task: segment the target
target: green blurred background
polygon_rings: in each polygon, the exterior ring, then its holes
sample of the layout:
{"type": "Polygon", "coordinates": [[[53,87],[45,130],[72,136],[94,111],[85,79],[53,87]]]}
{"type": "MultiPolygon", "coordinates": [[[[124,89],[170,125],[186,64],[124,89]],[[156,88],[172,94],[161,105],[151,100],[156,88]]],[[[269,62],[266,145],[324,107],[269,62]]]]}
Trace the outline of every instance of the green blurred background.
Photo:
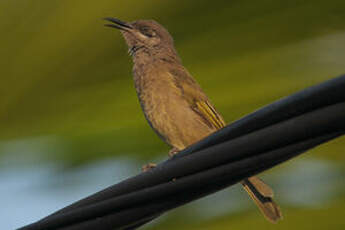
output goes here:
{"type": "MultiPolygon", "coordinates": [[[[74,201],[130,176],[140,172],[140,165],[150,161],[156,162],[165,159],[169,149],[152,131],[142,115],[133,85],[131,72],[132,64],[125,44],[119,32],[103,26],[102,17],[112,16],[129,21],[140,19],[154,19],[166,27],[175,39],[175,44],[184,64],[198,81],[227,121],[231,122],[265,105],[299,90],[345,73],[345,2],[341,0],[323,1],[319,0],[203,1],[149,1],[101,0],[97,1],[65,0],[34,1],[3,0],[0,4],[0,169],[0,199],[7,211],[0,210],[0,229],[11,229],[34,221],[74,201]]],[[[285,219],[275,226],[267,222],[239,188],[235,187],[172,212],[145,228],[150,229],[250,229],[344,229],[345,197],[345,167],[345,138],[340,138],[315,149],[301,157],[269,171],[263,175],[276,191],[277,199],[281,204],[285,219]]]]}

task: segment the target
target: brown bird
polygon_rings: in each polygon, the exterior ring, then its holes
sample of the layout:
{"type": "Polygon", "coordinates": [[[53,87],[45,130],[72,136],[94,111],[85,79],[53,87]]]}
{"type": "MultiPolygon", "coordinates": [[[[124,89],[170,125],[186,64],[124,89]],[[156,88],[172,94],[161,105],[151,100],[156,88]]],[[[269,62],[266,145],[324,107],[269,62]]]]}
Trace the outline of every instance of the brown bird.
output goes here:
{"type": "MultiPolygon", "coordinates": [[[[163,26],[152,20],[138,20],[130,23],[124,22],[115,18],[104,18],[112,23],[106,25],[120,30],[129,48],[129,52],[133,59],[134,65],[133,70],[135,86],[142,109],[148,122],[155,132],[168,144],[172,147],[170,155],[176,153],[209,135],[214,132],[224,127],[226,124],[222,117],[217,111],[201,88],[191,75],[183,65],[174,47],[173,39],[169,33],[163,26]]],[[[282,216],[280,210],[273,200],[273,190],[260,179],[256,177],[251,177],[241,182],[244,188],[255,202],[266,218],[270,221],[276,223],[282,216]]]]}

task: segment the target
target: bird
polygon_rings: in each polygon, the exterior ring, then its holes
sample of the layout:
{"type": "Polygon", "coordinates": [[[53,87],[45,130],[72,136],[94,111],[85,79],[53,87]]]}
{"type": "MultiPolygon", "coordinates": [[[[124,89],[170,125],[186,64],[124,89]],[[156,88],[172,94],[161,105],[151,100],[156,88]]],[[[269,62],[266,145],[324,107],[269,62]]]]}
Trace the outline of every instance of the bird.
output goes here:
{"type": "MultiPolygon", "coordinates": [[[[161,25],[153,20],[138,20],[131,22],[127,22],[111,17],[104,18],[108,23],[104,25],[106,26],[118,29],[122,34],[129,49],[128,51],[133,61],[133,75],[135,87],[140,104],[146,119],[151,127],[158,135],[165,142],[173,148],[169,152],[170,156],[197,142],[216,131],[224,127],[226,124],[223,118],[210,101],[197,82],[183,65],[181,60],[175,48],[173,39],[169,32],[161,25]]],[[[264,182],[255,175],[242,181],[241,184],[258,207],[266,219],[273,223],[275,223],[283,217],[279,207],[273,200],[273,190],[264,182]]],[[[154,167],[154,165],[150,165],[147,167],[154,167]]]]}

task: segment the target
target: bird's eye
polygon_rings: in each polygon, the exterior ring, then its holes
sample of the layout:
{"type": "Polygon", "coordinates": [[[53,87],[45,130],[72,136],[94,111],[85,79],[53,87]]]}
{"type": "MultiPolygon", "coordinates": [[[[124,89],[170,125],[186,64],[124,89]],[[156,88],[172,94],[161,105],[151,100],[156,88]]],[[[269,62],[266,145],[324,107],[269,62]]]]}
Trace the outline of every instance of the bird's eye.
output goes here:
{"type": "Polygon", "coordinates": [[[154,37],[156,35],[155,31],[154,31],[147,27],[142,27],[140,30],[141,33],[148,37],[154,37]]]}

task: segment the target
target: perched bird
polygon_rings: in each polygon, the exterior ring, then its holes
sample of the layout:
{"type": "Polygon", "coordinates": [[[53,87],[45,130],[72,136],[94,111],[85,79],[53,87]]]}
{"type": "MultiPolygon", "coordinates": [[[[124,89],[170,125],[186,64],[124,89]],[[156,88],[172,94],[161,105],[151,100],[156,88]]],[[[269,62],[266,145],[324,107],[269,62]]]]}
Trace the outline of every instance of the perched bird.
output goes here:
{"type": "MultiPolygon", "coordinates": [[[[163,26],[152,20],[138,20],[130,23],[124,22],[115,18],[105,18],[110,24],[105,25],[116,28],[120,30],[129,48],[129,52],[133,59],[134,64],[133,71],[135,86],[142,109],[148,122],[153,129],[172,149],[169,154],[174,154],[192,144],[200,140],[214,132],[222,128],[226,125],[222,117],[217,111],[201,88],[191,75],[183,65],[174,47],[173,39],[169,33],[163,26]]],[[[279,208],[272,199],[273,195],[273,190],[260,179],[256,177],[251,177],[241,182],[244,188],[255,202],[258,206],[266,218],[272,222],[277,222],[282,216],[279,208]]]]}

